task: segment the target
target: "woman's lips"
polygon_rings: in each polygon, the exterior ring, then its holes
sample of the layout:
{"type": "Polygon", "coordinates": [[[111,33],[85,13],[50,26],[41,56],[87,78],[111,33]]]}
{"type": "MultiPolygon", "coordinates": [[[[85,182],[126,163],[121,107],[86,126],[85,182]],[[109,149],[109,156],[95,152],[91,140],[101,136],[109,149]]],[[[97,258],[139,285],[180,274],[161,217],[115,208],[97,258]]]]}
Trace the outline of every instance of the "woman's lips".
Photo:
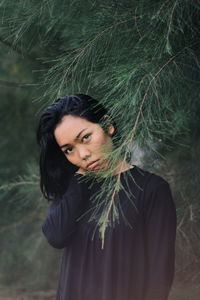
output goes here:
{"type": "Polygon", "coordinates": [[[94,161],[94,162],[89,164],[88,166],[87,164],[87,168],[90,169],[94,168],[98,163],[98,160],[94,161]]]}

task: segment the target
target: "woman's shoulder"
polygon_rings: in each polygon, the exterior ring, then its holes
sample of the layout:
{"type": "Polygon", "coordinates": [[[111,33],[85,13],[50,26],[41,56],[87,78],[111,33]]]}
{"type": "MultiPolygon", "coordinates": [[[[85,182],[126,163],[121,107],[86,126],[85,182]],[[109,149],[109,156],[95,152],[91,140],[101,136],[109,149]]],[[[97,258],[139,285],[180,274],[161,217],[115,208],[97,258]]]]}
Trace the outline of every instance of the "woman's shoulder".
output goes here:
{"type": "Polygon", "coordinates": [[[137,172],[139,172],[143,175],[139,175],[140,177],[143,176],[142,181],[143,181],[141,194],[139,194],[143,196],[140,199],[142,200],[140,204],[141,209],[146,211],[148,209],[152,210],[150,209],[156,210],[156,208],[160,211],[161,207],[163,209],[169,209],[174,212],[175,207],[174,203],[170,186],[167,180],[161,175],[153,171],[147,170],[142,169],[144,168],[137,167],[137,172]]]}
{"type": "Polygon", "coordinates": [[[149,170],[143,168],[143,167],[136,166],[132,169],[135,169],[134,172],[134,174],[138,175],[136,177],[142,184],[146,189],[153,190],[157,188],[161,185],[163,184],[165,185],[169,185],[169,184],[165,178],[159,174],[149,170]]]}

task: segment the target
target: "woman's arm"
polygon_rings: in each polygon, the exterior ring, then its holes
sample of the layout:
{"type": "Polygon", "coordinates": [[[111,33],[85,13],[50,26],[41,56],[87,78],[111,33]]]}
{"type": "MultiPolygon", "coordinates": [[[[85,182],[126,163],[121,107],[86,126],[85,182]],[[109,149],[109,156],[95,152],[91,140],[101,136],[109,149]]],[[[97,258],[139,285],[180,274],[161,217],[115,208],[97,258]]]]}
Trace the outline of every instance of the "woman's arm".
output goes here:
{"type": "Polygon", "coordinates": [[[146,240],[146,244],[147,266],[148,264],[146,279],[145,300],[167,300],[174,276],[175,254],[176,221],[176,210],[169,185],[164,179],[158,186],[153,189],[144,209],[145,216],[146,240]]]}
{"type": "Polygon", "coordinates": [[[56,248],[60,249],[70,244],[72,237],[76,230],[78,224],[77,219],[82,214],[88,197],[87,193],[87,189],[84,183],[78,183],[74,177],[71,183],[66,192],[61,199],[57,201],[53,201],[50,207],[49,212],[42,226],[42,230],[48,241],[50,245],[56,248]]]}

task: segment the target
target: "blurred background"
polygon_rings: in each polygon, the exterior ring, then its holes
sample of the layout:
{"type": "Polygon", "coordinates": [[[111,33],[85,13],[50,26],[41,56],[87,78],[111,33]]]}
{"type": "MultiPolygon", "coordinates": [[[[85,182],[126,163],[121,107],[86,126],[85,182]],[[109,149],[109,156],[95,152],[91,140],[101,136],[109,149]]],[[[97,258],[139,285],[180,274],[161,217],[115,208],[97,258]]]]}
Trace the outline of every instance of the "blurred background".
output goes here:
{"type": "Polygon", "coordinates": [[[112,112],[120,123],[123,136],[132,127],[143,102],[142,111],[135,136],[136,142],[131,144],[132,162],[141,167],[164,177],[170,184],[177,209],[178,219],[176,250],[176,272],[170,300],[200,300],[200,161],[199,157],[200,149],[200,7],[199,1],[127,1],[97,1],[93,0],[81,1],[47,1],[0,1],[0,53],[1,60],[0,79],[1,95],[0,104],[1,108],[0,183],[0,299],[54,299],[62,250],[56,250],[49,246],[41,232],[41,225],[47,213],[49,204],[43,198],[39,188],[38,151],[35,132],[40,111],[59,96],[75,93],[86,93],[102,101],[109,109],[112,105],[112,112]]]}

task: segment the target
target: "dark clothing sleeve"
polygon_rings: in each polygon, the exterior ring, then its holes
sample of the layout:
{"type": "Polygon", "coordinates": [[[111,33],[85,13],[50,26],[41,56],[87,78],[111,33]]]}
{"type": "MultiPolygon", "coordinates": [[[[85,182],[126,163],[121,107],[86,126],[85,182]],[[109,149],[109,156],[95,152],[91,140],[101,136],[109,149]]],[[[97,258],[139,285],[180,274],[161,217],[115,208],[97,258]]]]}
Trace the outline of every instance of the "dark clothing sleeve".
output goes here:
{"type": "Polygon", "coordinates": [[[147,276],[145,300],[167,300],[171,285],[172,285],[174,274],[175,250],[176,222],[176,210],[169,185],[166,181],[164,181],[152,189],[144,208],[145,226],[145,232],[147,263],[147,276]]]}
{"type": "Polygon", "coordinates": [[[87,198],[86,194],[87,190],[85,188],[83,183],[76,185],[76,188],[74,188],[73,179],[69,187],[63,196],[52,203],[49,210],[48,214],[42,226],[42,232],[46,237],[50,245],[56,248],[60,249],[70,244],[77,227],[77,220],[83,212],[85,204],[87,198]]]}

